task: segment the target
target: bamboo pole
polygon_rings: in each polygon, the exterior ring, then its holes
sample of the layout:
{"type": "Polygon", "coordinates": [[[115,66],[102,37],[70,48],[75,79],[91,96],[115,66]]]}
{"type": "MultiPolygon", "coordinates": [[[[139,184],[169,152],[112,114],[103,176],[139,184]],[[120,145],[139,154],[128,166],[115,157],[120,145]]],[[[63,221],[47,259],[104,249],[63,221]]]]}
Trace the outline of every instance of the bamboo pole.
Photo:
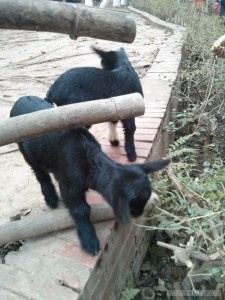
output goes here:
{"type": "MultiPolygon", "coordinates": [[[[16,221],[9,222],[0,226],[0,246],[8,243],[14,241],[22,240],[38,236],[53,232],[59,231],[65,229],[75,227],[75,224],[70,215],[68,209],[64,208],[60,209],[56,209],[44,214],[25,218],[20,220],[16,221]]],[[[97,204],[93,204],[91,207],[91,218],[92,222],[97,222],[109,220],[114,218],[113,212],[110,206],[105,202],[97,204]]],[[[145,207],[145,212],[149,211],[153,208],[154,204],[154,200],[150,199],[145,207]]]]}
{"type": "Polygon", "coordinates": [[[130,14],[111,10],[97,8],[80,5],[44,0],[0,0],[0,29],[13,29],[55,32],[69,34],[70,38],[73,39],[83,36],[113,41],[131,43],[133,42],[136,34],[136,25],[130,14]]]}
{"type": "Polygon", "coordinates": [[[8,144],[35,137],[61,130],[70,129],[84,125],[89,125],[109,121],[127,119],[134,116],[143,115],[145,109],[143,99],[141,95],[137,93],[134,93],[107,99],[97,100],[73,104],[35,112],[7,119],[0,120],[0,147],[8,144]]]}

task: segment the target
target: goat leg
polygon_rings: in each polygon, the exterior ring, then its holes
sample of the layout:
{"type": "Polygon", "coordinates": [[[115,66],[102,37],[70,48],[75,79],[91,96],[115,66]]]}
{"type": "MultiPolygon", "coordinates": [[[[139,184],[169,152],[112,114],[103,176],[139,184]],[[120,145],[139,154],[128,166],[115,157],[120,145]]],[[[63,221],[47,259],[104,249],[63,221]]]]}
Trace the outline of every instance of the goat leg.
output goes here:
{"type": "Polygon", "coordinates": [[[75,222],[79,239],[80,239],[81,245],[84,250],[91,255],[96,255],[99,251],[100,248],[99,243],[94,226],[90,219],[90,206],[86,202],[85,195],[85,191],[78,191],[78,187],[74,187],[74,182],[72,187],[72,184],[66,189],[65,183],[61,188],[62,196],[66,206],[69,210],[71,216],[75,222]]]}
{"type": "Polygon", "coordinates": [[[132,162],[136,160],[137,156],[135,149],[134,136],[135,130],[136,132],[135,119],[133,118],[125,120],[123,120],[121,121],[123,125],[125,138],[125,149],[127,156],[128,160],[132,162]]]}
{"type": "Polygon", "coordinates": [[[37,179],[41,186],[41,189],[42,193],[44,196],[46,204],[51,208],[55,209],[58,205],[58,196],[56,192],[55,188],[52,182],[50,175],[45,171],[40,168],[35,167],[32,167],[32,168],[37,179]]]}

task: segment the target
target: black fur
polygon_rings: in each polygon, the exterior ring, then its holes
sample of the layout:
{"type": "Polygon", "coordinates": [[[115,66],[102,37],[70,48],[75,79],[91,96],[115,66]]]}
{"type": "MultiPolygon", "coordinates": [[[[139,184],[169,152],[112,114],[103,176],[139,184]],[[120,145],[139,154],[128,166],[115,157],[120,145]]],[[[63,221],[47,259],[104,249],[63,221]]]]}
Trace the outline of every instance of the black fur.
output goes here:
{"type": "MultiPolygon", "coordinates": [[[[138,92],[143,96],[142,87],[138,75],[133,68],[128,58],[124,49],[122,48],[118,51],[111,51],[107,52],[93,47],[93,49],[101,58],[101,62],[103,69],[92,67],[81,67],[73,68],[60,75],[50,88],[46,96],[46,100],[51,103],[54,103],[59,106],[64,105],[92,100],[103,99],[138,92]]],[[[126,120],[121,120],[124,129],[125,141],[125,149],[129,161],[135,161],[137,157],[135,149],[134,138],[134,134],[136,129],[134,117],[126,120]]],[[[110,142],[113,146],[117,146],[120,142],[117,140],[110,140],[110,142]]]]}
{"type": "MultiPolygon", "coordinates": [[[[27,162],[33,170],[39,183],[47,205],[52,208],[56,208],[58,203],[58,197],[49,175],[49,173],[53,173],[59,184],[60,191],[65,204],[76,224],[78,233],[83,249],[93,256],[99,251],[99,242],[93,225],[90,220],[90,207],[86,202],[85,193],[89,188],[99,192],[113,209],[116,218],[119,223],[125,224],[130,222],[131,217],[136,217],[141,215],[146,204],[151,194],[151,185],[147,174],[158,171],[168,164],[170,160],[163,160],[142,164],[124,165],[116,163],[103,153],[99,144],[89,131],[84,126],[76,129],[57,132],[25,141],[19,142],[19,148],[27,162]]],[[[51,104],[37,97],[32,96],[28,97],[22,97],[16,102],[11,111],[10,117],[14,117],[20,115],[54,107],[51,104]]]]}

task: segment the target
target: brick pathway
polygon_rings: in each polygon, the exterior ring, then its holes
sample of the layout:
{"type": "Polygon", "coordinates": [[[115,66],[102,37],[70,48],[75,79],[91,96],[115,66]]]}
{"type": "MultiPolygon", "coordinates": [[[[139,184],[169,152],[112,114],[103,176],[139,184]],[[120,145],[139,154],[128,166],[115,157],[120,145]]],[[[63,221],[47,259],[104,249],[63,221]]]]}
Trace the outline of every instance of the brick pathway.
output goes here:
{"type": "MultiPolygon", "coordinates": [[[[6,257],[6,265],[0,265],[0,299],[48,299],[61,300],[66,299],[119,300],[118,293],[126,279],[126,275],[131,267],[131,261],[133,260],[132,267],[137,272],[139,259],[133,261],[134,257],[141,257],[143,244],[133,241],[140,235],[137,227],[130,225],[121,227],[115,226],[113,220],[95,224],[102,250],[99,256],[91,257],[81,250],[75,229],[67,230],[46,236],[25,241],[19,252],[11,252],[6,257]]],[[[169,34],[167,39],[162,45],[151,67],[144,76],[142,83],[145,96],[146,110],[144,115],[136,119],[137,128],[135,140],[139,162],[151,157],[161,156],[160,150],[153,155],[153,150],[156,140],[160,142],[160,136],[170,98],[172,87],[176,80],[181,58],[181,43],[182,33],[179,27],[165,23],[147,14],[134,10],[153,22],[173,31],[169,34]]],[[[105,130],[105,125],[100,125],[99,129],[93,129],[101,142],[103,150],[113,159],[122,163],[128,163],[123,148],[123,139],[122,128],[120,132],[121,144],[119,148],[110,147],[106,137],[100,133],[105,130]]],[[[96,192],[89,192],[88,201],[93,205],[103,200],[96,192]]]]}

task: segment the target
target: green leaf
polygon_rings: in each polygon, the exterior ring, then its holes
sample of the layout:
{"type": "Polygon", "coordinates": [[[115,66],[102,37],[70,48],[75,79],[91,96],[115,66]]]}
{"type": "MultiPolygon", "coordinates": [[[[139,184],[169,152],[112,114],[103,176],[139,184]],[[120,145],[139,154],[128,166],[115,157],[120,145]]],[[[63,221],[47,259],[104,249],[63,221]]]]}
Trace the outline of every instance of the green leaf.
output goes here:
{"type": "Polygon", "coordinates": [[[135,298],[140,291],[140,289],[131,288],[127,288],[123,291],[122,292],[122,296],[120,300],[131,300],[135,298]]]}

